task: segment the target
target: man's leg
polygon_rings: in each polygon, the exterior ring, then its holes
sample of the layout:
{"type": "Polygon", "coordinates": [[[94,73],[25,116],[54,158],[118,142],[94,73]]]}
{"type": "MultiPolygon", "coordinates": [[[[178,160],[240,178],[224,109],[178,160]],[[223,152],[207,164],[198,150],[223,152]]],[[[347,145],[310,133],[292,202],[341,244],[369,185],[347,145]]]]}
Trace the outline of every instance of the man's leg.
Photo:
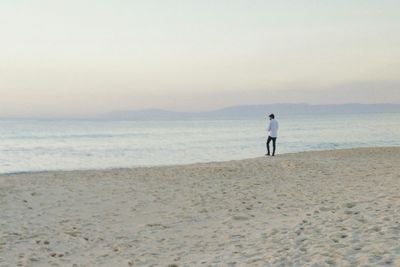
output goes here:
{"type": "Polygon", "coordinates": [[[273,151],[272,156],[275,156],[276,146],[276,142],[277,138],[272,138],[273,144],[273,151]]]}
{"type": "Polygon", "coordinates": [[[269,136],[267,140],[266,146],[267,148],[267,154],[265,154],[269,156],[270,154],[270,149],[269,145],[272,139],[270,136],[269,136]]]}

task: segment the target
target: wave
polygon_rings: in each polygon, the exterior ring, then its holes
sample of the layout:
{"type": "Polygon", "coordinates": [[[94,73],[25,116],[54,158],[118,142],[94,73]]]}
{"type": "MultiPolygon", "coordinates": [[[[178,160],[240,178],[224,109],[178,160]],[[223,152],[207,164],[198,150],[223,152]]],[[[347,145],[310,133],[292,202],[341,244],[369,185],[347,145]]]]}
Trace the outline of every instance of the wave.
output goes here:
{"type": "Polygon", "coordinates": [[[66,139],[87,138],[114,138],[135,137],[144,137],[149,136],[149,133],[132,133],[110,134],[101,134],[95,133],[97,134],[64,134],[58,135],[60,134],[48,135],[4,135],[0,137],[3,139],[13,139],[11,140],[20,139],[66,139]]]}

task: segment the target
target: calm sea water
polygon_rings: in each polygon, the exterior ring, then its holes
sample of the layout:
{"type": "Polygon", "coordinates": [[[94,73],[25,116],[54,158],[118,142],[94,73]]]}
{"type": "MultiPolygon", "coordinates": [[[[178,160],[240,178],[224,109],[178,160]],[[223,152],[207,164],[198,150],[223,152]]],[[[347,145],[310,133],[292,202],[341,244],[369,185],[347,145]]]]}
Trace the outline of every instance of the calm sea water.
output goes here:
{"type": "MultiPolygon", "coordinates": [[[[157,165],[180,164],[199,162],[220,161],[262,156],[265,154],[266,122],[263,118],[254,120],[182,121],[70,121],[6,120],[0,121],[0,173],[24,172],[31,171],[90,169],[157,165]]],[[[280,122],[280,135],[278,139],[278,154],[291,152],[373,146],[400,146],[400,114],[364,114],[360,115],[301,116],[278,118],[280,122]]]]}

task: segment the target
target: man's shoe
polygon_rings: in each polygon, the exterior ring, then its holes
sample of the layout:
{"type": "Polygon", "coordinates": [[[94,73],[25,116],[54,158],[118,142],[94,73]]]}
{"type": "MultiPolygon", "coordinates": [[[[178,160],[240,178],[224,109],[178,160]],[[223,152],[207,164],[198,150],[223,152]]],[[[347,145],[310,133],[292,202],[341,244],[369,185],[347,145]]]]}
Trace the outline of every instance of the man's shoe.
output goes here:
{"type": "Polygon", "coordinates": [[[265,154],[265,156],[270,156],[270,154],[265,154]]]}

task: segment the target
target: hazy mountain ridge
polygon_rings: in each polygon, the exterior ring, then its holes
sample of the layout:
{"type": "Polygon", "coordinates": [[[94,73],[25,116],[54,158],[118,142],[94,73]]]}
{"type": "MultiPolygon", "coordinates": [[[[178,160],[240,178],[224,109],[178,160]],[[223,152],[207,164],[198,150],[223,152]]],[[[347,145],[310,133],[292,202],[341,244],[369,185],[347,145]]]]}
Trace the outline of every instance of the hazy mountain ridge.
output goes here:
{"type": "Polygon", "coordinates": [[[400,104],[343,104],[321,105],[299,104],[267,104],[265,105],[254,105],[232,106],[208,112],[178,112],[159,109],[151,109],[132,111],[127,111],[113,112],[102,115],[98,118],[107,119],[140,120],[173,120],[196,119],[241,119],[263,117],[270,113],[275,113],[280,116],[299,115],[306,115],[317,114],[321,115],[338,114],[354,114],[377,113],[400,113],[400,104]]]}

